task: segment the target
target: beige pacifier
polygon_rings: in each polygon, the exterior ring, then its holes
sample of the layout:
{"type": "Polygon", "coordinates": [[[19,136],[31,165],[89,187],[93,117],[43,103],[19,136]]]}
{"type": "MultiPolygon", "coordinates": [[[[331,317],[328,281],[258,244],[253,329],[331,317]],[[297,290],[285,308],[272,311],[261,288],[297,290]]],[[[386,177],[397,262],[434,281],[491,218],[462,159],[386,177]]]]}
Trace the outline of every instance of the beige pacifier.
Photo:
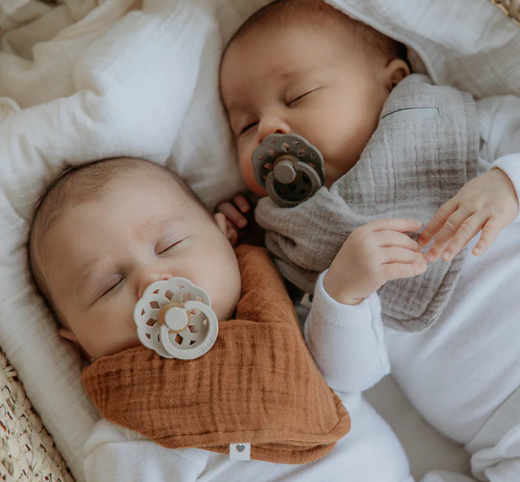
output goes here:
{"type": "Polygon", "coordinates": [[[162,357],[188,360],[197,358],[203,355],[212,347],[216,340],[219,326],[217,317],[211,308],[211,302],[207,293],[201,288],[193,285],[188,279],[176,277],[167,280],[154,282],[147,287],[134,309],[134,320],[136,324],[139,340],[147,347],[153,350],[162,357]]]}

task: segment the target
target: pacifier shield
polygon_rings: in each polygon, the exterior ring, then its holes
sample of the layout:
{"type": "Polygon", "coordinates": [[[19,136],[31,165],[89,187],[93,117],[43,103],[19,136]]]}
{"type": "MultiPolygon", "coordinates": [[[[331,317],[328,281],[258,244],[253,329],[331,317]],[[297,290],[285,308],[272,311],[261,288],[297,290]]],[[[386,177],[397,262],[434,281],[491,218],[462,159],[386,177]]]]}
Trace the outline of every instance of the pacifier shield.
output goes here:
{"type": "Polygon", "coordinates": [[[281,206],[294,206],[309,199],[325,182],[325,168],[323,158],[319,150],[302,137],[295,134],[273,134],[266,137],[254,152],[252,157],[255,179],[261,187],[267,190],[268,194],[275,203],[281,206]]]}
{"type": "Polygon", "coordinates": [[[175,277],[168,280],[155,282],[147,287],[134,309],[134,320],[136,324],[139,339],[143,344],[165,358],[192,359],[200,357],[212,347],[218,335],[218,320],[212,309],[209,296],[203,289],[194,285],[188,279],[175,277]]]}

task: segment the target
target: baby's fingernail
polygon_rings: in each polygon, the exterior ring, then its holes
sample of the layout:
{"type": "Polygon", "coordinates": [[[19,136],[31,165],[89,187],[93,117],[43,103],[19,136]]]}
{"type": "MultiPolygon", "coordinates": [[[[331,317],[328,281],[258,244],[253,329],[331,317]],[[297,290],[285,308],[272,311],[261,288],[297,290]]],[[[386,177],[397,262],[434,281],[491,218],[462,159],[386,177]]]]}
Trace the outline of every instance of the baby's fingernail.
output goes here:
{"type": "Polygon", "coordinates": [[[239,218],[241,219],[238,219],[237,223],[240,228],[242,228],[246,226],[247,222],[247,220],[243,218],[239,218]]]}
{"type": "Polygon", "coordinates": [[[448,250],[447,250],[442,253],[442,259],[446,261],[451,259],[452,255],[450,251],[448,250]]]}
{"type": "Polygon", "coordinates": [[[426,256],[426,258],[429,262],[433,262],[435,258],[435,255],[431,252],[429,252],[426,256]]]}
{"type": "Polygon", "coordinates": [[[481,253],[481,249],[476,247],[476,248],[473,249],[473,254],[475,255],[479,255],[481,253]]]}
{"type": "Polygon", "coordinates": [[[426,263],[425,265],[421,265],[420,270],[422,271],[426,271],[427,267],[426,263]]]}

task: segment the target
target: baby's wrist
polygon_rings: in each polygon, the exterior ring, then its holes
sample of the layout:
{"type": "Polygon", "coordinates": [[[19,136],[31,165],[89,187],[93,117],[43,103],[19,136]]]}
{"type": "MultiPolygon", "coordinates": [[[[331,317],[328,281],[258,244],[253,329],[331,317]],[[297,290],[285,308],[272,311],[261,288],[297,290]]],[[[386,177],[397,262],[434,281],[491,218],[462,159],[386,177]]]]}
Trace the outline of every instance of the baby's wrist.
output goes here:
{"type": "Polygon", "coordinates": [[[350,294],[339,288],[339,284],[330,273],[329,270],[325,275],[323,279],[323,286],[327,294],[338,303],[346,305],[352,305],[352,306],[360,304],[365,298],[357,298],[350,295],[350,294]]]}

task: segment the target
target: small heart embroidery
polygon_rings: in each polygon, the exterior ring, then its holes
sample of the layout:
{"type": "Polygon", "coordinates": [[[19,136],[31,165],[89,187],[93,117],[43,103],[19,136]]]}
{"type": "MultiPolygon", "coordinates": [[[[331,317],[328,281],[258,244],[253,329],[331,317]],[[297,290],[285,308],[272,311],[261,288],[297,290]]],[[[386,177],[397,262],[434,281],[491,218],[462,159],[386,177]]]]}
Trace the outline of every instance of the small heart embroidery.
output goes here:
{"type": "Polygon", "coordinates": [[[243,445],[238,445],[237,444],[236,449],[238,452],[242,452],[245,448],[245,446],[243,445]]]}

